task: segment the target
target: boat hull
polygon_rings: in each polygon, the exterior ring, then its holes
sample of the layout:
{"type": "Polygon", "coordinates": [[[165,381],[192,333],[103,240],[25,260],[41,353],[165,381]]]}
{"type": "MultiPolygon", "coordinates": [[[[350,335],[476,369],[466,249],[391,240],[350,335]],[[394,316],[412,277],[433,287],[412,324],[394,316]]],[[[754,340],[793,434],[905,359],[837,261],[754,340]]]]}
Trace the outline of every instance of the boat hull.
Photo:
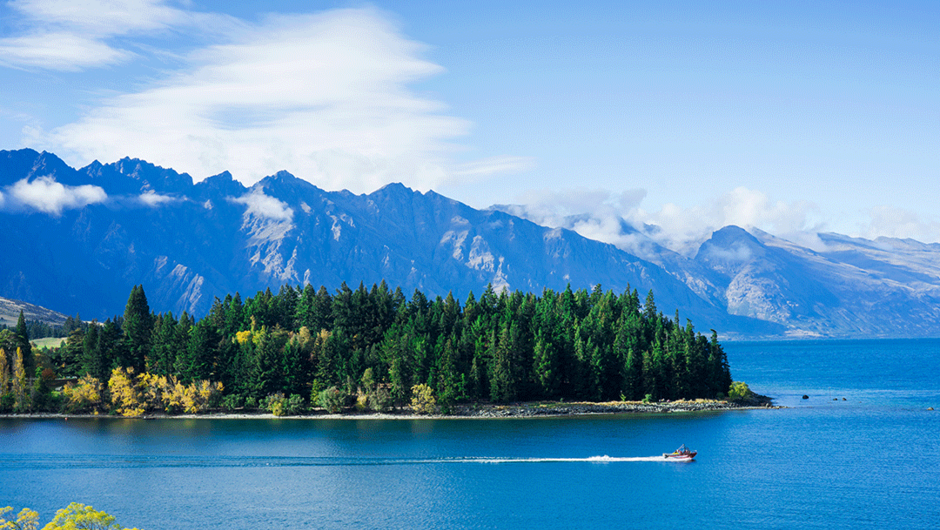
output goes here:
{"type": "Polygon", "coordinates": [[[664,453],[663,456],[665,459],[672,460],[693,460],[698,453],[694,451],[687,453],[664,453]]]}

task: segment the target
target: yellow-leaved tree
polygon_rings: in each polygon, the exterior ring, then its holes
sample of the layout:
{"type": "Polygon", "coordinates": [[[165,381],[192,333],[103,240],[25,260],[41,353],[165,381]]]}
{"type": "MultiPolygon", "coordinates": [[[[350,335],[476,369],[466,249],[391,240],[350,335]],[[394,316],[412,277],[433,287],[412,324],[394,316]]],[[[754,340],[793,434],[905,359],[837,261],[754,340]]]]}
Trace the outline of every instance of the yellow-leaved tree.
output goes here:
{"type": "Polygon", "coordinates": [[[71,503],[67,508],[58,510],[53,520],[45,526],[42,530],[138,530],[136,529],[127,529],[116,523],[115,517],[101,511],[95,510],[91,507],[78,503],[71,503]]]}
{"type": "Polygon", "coordinates": [[[432,388],[425,384],[421,384],[412,386],[412,395],[411,406],[413,411],[418,414],[434,414],[436,411],[436,400],[432,388]]]}
{"type": "Polygon", "coordinates": [[[38,527],[38,513],[27,508],[23,508],[18,514],[15,520],[6,520],[6,514],[13,511],[13,507],[9,507],[0,508],[0,530],[36,530],[38,527]]]}
{"type": "Polygon", "coordinates": [[[30,395],[28,391],[28,385],[24,363],[23,351],[21,347],[17,347],[16,354],[13,365],[12,390],[15,400],[14,410],[21,412],[28,410],[30,403],[30,395]]]}
{"type": "Polygon", "coordinates": [[[63,394],[67,401],[67,408],[69,412],[81,412],[92,408],[97,413],[99,404],[101,403],[101,396],[102,386],[98,379],[86,374],[76,383],[69,383],[63,389],[63,394]]]}
{"type": "Polygon", "coordinates": [[[116,407],[117,412],[127,417],[137,417],[141,415],[145,412],[145,403],[142,402],[142,393],[139,388],[140,378],[136,378],[132,367],[126,369],[118,367],[113,369],[108,385],[111,396],[112,405],[116,407]]]}
{"type": "Polygon", "coordinates": [[[9,363],[7,358],[6,351],[2,348],[0,348],[0,395],[6,392],[8,388],[9,384],[9,363]]]}

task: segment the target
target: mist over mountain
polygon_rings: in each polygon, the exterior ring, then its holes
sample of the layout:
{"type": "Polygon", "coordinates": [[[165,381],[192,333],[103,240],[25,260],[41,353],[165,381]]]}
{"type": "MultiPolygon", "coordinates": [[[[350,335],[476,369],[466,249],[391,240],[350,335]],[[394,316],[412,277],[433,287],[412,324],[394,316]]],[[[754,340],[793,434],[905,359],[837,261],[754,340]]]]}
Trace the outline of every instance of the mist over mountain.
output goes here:
{"type": "Polygon", "coordinates": [[[132,285],[143,284],[153,310],[205,314],[215,299],[237,291],[246,296],[285,284],[325,286],[332,291],[344,281],[352,287],[386,281],[391,287],[400,286],[408,297],[415,288],[433,296],[479,294],[486,288],[533,291],[591,288],[654,290],[658,309],[690,319],[701,332],[713,327],[725,336],[940,336],[940,245],[893,239],[866,240],[820,233],[826,251],[807,249],[762,232],[726,227],[716,232],[690,257],[671,251],[623,220],[624,243],[615,245],[592,240],[564,227],[544,227],[511,213],[507,207],[478,210],[433,192],[421,193],[393,183],[369,194],[356,195],[347,191],[327,192],[282,170],[247,188],[226,172],[195,183],[189,175],[131,158],[74,169],[52,154],[26,150],[0,152],[0,213],[5,229],[0,233],[5,251],[0,256],[0,296],[18,299],[89,319],[121,314],[132,285]]]}

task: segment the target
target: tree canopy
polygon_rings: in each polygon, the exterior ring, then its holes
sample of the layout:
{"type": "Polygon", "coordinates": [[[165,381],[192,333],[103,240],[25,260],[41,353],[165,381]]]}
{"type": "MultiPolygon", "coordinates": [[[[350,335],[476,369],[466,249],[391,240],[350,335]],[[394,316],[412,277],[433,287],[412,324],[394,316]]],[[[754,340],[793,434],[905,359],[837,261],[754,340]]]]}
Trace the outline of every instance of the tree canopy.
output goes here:
{"type": "Polygon", "coordinates": [[[221,383],[226,403],[260,403],[274,395],[297,395],[316,403],[327,389],[335,389],[341,397],[367,393],[362,402],[409,404],[415,387],[429,388],[442,408],[458,402],[574,399],[596,401],[719,397],[727,393],[732,382],[726,357],[714,331],[709,338],[695,331],[691,322],[665,316],[657,310],[652,290],[642,304],[636,289],[617,294],[597,286],[590,290],[545,290],[539,295],[495,290],[489,285],[478,298],[471,292],[462,303],[451,295],[430,299],[418,289],[408,299],[399,288],[392,290],[383,282],[368,289],[361,283],[354,289],[343,283],[332,295],[323,287],[285,285],[275,294],[269,289],[244,299],[238,293],[217,299],[206,317],[150,312],[142,285],[133,287],[123,316],[71,330],[66,346],[53,353],[50,363],[59,376],[92,376],[104,387],[117,367],[138,375],[172,377],[182,385],[221,383]],[[371,399],[379,391],[386,397],[371,399]]]}

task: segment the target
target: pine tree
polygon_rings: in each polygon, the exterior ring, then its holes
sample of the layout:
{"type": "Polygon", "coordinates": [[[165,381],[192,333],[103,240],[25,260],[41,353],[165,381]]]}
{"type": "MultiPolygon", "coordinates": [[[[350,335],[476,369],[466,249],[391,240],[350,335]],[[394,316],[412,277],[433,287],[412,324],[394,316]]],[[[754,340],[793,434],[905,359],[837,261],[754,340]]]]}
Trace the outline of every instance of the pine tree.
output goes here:
{"type": "Polygon", "coordinates": [[[16,347],[23,349],[24,364],[24,368],[27,374],[33,374],[35,370],[35,361],[30,342],[29,335],[23,311],[22,309],[19,314],[16,326],[14,332],[16,339],[16,347]]]}
{"type": "Polygon", "coordinates": [[[123,327],[125,346],[127,353],[127,358],[121,363],[123,367],[133,367],[136,373],[142,373],[146,370],[147,360],[151,353],[153,334],[153,319],[145,293],[142,285],[134,285],[126,305],[124,316],[123,327]]]}
{"type": "Polygon", "coordinates": [[[110,373],[110,366],[101,350],[101,346],[99,338],[101,327],[96,321],[92,321],[85,335],[83,345],[83,352],[81,366],[81,371],[86,374],[90,375],[105,385],[110,373]]]}

